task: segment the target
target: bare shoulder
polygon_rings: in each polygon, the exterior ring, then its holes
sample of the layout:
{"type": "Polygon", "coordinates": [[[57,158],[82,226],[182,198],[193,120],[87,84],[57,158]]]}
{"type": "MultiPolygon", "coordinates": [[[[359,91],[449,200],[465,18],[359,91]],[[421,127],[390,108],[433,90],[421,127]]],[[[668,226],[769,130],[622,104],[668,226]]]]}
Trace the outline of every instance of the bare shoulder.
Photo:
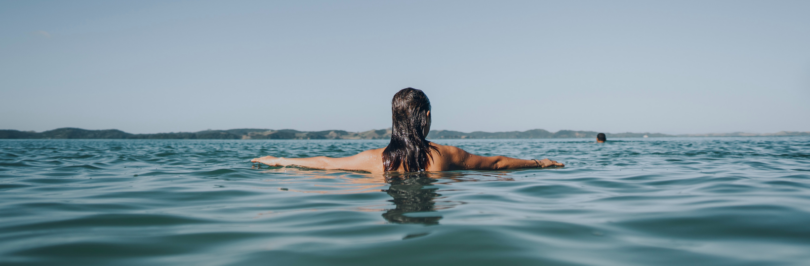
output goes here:
{"type": "Polygon", "coordinates": [[[462,156],[467,153],[467,152],[460,148],[454,146],[446,145],[442,145],[434,143],[430,144],[437,148],[442,157],[447,158],[451,157],[462,156]]]}
{"type": "Polygon", "coordinates": [[[385,149],[373,149],[364,151],[349,157],[339,158],[337,159],[345,162],[346,169],[351,169],[368,171],[373,173],[377,172],[382,171],[382,151],[385,149]]]}
{"type": "Polygon", "coordinates": [[[384,148],[379,148],[377,149],[373,149],[364,151],[356,155],[357,156],[366,157],[364,158],[373,159],[380,159],[382,158],[382,154],[384,150],[384,148]]]}
{"type": "Polygon", "coordinates": [[[431,143],[432,146],[435,147],[438,154],[435,152],[431,153],[433,161],[431,164],[430,169],[432,171],[443,171],[452,170],[456,169],[458,164],[463,161],[463,158],[467,156],[468,153],[462,149],[454,146],[431,143]]]}
{"type": "Polygon", "coordinates": [[[380,162],[381,165],[382,159],[383,148],[379,148],[381,149],[373,149],[364,151],[357,154],[353,156],[351,156],[351,158],[368,163],[380,162]]]}

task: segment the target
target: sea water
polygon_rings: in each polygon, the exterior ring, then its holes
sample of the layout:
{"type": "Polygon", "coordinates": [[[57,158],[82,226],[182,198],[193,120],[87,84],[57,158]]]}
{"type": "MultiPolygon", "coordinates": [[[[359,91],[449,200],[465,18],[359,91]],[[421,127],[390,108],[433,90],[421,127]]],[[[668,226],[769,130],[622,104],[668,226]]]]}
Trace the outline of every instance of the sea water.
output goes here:
{"type": "Polygon", "coordinates": [[[311,170],[294,168],[256,167],[248,161],[263,154],[283,157],[348,156],[369,149],[384,147],[388,141],[366,140],[270,140],[266,141],[174,140],[0,140],[0,265],[139,265],[168,264],[209,265],[719,265],[810,265],[810,137],[751,138],[702,138],[620,139],[597,145],[591,140],[436,140],[439,144],[454,145],[481,156],[502,155],[521,158],[550,158],[567,164],[564,168],[499,171],[457,171],[411,175],[374,175],[358,172],[311,170]]]}

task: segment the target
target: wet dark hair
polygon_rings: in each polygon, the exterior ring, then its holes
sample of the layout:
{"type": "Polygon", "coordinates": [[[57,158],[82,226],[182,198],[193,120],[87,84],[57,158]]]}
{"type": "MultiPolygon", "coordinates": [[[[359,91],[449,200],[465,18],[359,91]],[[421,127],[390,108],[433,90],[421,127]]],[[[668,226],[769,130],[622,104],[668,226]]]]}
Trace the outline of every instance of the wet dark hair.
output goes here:
{"type": "Polygon", "coordinates": [[[406,172],[413,172],[422,171],[426,169],[432,159],[431,150],[432,149],[438,152],[437,148],[433,146],[426,139],[426,134],[425,129],[429,124],[427,113],[431,108],[430,101],[423,91],[409,87],[401,90],[395,94],[392,100],[392,130],[390,142],[383,152],[382,158],[385,171],[397,171],[401,165],[406,172]]]}
{"type": "Polygon", "coordinates": [[[597,140],[600,141],[606,141],[606,135],[603,133],[598,133],[597,136],[597,140]]]}

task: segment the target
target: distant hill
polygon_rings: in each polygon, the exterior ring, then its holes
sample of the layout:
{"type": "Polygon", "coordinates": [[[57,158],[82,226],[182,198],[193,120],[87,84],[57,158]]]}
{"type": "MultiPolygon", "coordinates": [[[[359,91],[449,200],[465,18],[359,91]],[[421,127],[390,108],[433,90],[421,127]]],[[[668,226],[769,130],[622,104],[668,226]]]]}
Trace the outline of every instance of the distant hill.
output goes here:
{"type": "Polygon", "coordinates": [[[0,139],[390,139],[390,130],[373,130],[362,132],[351,132],[340,130],[312,131],[310,132],[287,129],[278,130],[262,129],[242,129],[220,130],[208,130],[196,132],[180,132],[145,134],[133,134],[114,129],[106,130],[88,130],[76,128],[61,128],[53,130],[47,131],[39,133],[31,131],[5,130],[0,130],[0,139]]]}
{"type": "MultiPolygon", "coordinates": [[[[372,130],[361,132],[350,132],[342,130],[308,131],[301,131],[289,129],[274,130],[266,129],[248,129],[208,130],[196,132],[180,132],[145,134],[133,134],[114,129],[102,130],[88,130],[76,128],[61,128],[42,132],[11,130],[0,130],[0,139],[390,139],[391,129],[372,130]]],[[[525,131],[489,132],[476,131],[468,133],[448,130],[435,130],[430,132],[428,139],[534,139],[557,138],[595,138],[598,133],[594,131],[585,131],[563,130],[552,132],[541,129],[534,129],[525,131]]],[[[614,138],[669,137],[740,137],[763,136],[810,136],[810,132],[782,132],[766,134],[738,133],[671,135],[656,133],[606,133],[608,139],[614,138]]]]}
{"type": "Polygon", "coordinates": [[[110,129],[112,130],[87,130],[75,128],[61,128],[39,133],[31,131],[4,130],[0,130],[0,139],[124,139],[129,138],[134,135],[118,130],[110,129]]]}
{"type": "Polygon", "coordinates": [[[765,134],[751,133],[738,132],[730,133],[719,133],[697,134],[691,134],[677,135],[684,137],[753,137],[776,136],[810,136],[810,132],[781,131],[776,133],[763,133],[765,134]]]}
{"type": "MultiPolygon", "coordinates": [[[[553,133],[542,129],[533,129],[535,130],[521,131],[493,132],[486,132],[478,131],[467,133],[457,131],[441,130],[430,131],[428,138],[433,139],[533,139],[556,138],[595,138],[598,132],[592,131],[561,130],[553,133]]],[[[623,138],[644,137],[645,135],[649,137],[674,137],[673,135],[669,135],[658,133],[622,133],[612,134],[606,133],[608,138],[623,138]]]]}

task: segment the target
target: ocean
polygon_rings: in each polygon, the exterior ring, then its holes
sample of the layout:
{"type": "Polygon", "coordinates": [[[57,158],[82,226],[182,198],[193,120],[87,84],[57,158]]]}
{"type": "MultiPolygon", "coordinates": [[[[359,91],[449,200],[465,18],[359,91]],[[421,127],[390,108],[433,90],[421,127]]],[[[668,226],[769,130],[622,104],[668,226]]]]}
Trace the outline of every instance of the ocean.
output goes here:
{"type": "Polygon", "coordinates": [[[599,145],[589,139],[507,140],[436,140],[439,144],[453,145],[479,155],[502,155],[521,158],[548,158],[565,163],[565,168],[498,171],[456,171],[406,175],[372,175],[367,173],[258,166],[248,162],[251,158],[268,155],[283,157],[346,156],[387,145],[387,141],[369,140],[0,140],[0,265],[489,265],[810,265],[810,137],[738,137],[730,138],[672,138],[614,139],[599,145]]]}

